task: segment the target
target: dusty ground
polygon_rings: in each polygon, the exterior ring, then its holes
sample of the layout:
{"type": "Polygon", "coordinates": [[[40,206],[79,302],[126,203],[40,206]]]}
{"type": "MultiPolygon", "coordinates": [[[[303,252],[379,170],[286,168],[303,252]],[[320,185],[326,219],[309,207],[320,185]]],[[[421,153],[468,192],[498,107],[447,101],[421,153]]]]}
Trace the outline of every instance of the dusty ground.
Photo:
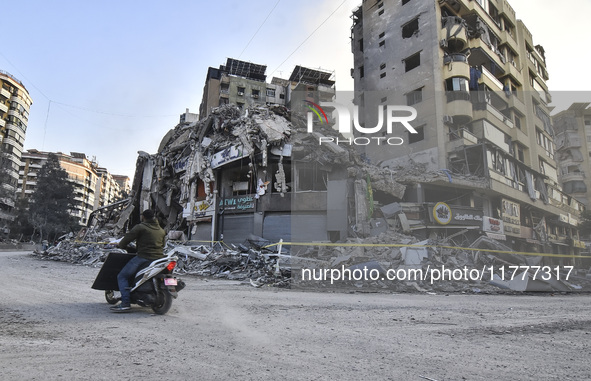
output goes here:
{"type": "Polygon", "coordinates": [[[425,380],[421,376],[436,380],[591,380],[591,295],[490,295],[354,294],[316,293],[267,288],[256,289],[242,283],[185,277],[187,285],[166,316],[154,316],[149,309],[137,307],[130,314],[112,314],[101,292],[90,288],[98,269],[35,259],[26,253],[0,253],[0,284],[4,293],[0,303],[0,366],[3,380],[138,380],[174,379],[179,380],[279,380],[425,380]]]}

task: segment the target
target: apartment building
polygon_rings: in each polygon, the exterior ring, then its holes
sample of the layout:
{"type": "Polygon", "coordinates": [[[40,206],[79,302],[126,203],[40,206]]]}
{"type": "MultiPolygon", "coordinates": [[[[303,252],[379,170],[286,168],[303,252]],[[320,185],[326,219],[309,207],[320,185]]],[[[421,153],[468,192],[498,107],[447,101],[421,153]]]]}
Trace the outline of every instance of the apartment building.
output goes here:
{"type": "Polygon", "coordinates": [[[130,195],[131,191],[131,180],[129,176],[123,175],[114,175],[116,174],[112,175],[114,181],[119,185],[119,189],[121,190],[121,196],[125,196],[127,197],[130,195]]]}
{"type": "Polygon", "coordinates": [[[554,129],[556,134],[555,140],[556,146],[556,152],[559,168],[559,179],[565,193],[571,196],[584,205],[588,211],[591,207],[591,174],[588,169],[591,168],[591,110],[590,103],[573,103],[569,108],[553,116],[554,129]]]}
{"type": "Polygon", "coordinates": [[[233,104],[240,107],[256,105],[273,104],[286,104],[286,88],[276,81],[271,81],[271,83],[266,83],[266,65],[262,65],[228,58],[226,64],[216,68],[210,67],[207,74],[204,89],[202,100],[199,111],[200,118],[204,118],[208,116],[213,108],[217,107],[224,104],[233,104]]]}
{"type": "Polygon", "coordinates": [[[404,144],[394,148],[365,146],[367,157],[385,167],[394,167],[407,164],[422,164],[427,171],[446,173],[450,180],[413,183],[404,201],[414,204],[415,229],[423,228],[426,234],[451,235],[468,228],[479,231],[518,250],[561,253],[578,253],[580,248],[576,226],[581,204],[561,191],[555,154],[554,132],[548,108],[551,98],[546,82],[549,78],[543,46],[535,44],[532,36],[506,0],[366,0],[353,12],[351,33],[355,102],[361,109],[361,119],[366,125],[375,126],[377,105],[405,105],[414,107],[418,114],[412,124],[417,133],[412,134],[402,129],[392,132],[404,139],[404,144]],[[438,218],[437,211],[445,212],[451,218],[438,218]]]}
{"type": "Polygon", "coordinates": [[[27,128],[29,113],[32,101],[26,88],[18,79],[6,72],[0,70],[0,161],[2,177],[1,182],[2,192],[0,192],[0,228],[5,228],[8,222],[13,219],[14,197],[17,188],[19,167],[27,128]]]}
{"type": "MultiPolygon", "coordinates": [[[[104,168],[98,167],[94,161],[88,159],[84,153],[73,152],[69,155],[57,151],[57,156],[61,167],[67,172],[70,182],[74,185],[75,199],[75,209],[71,214],[79,220],[80,225],[86,225],[89,216],[96,208],[104,206],[114,202],[122,195],[119,185],[108,171],[104,168]]],[[[30,197],[36,188],[38,173],[47,160],[49,153],[32,149],[23,153],[20,165],[17,196],[26,198],[30,197]]]]}

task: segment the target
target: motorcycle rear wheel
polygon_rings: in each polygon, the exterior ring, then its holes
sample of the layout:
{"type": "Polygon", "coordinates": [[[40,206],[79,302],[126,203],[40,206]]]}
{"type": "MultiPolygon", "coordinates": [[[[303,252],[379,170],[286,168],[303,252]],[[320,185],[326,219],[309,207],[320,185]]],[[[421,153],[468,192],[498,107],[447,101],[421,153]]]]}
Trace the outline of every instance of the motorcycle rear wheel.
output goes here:
{"type": "Polygon", "coordinates": [[[154,312],[159,315],[163,315],[167,313],[171,307],[173,298],[172,297],[172,296],[168,290],[162,290],[158,299],[151,307],[154,312]]]}
{"type": "Polygon", "coordinates": [[[111,290],[106,290],[105,293],[105,298],[107,302],[108,303],[113,305],[118,303],[121,299],[120,296],[120,292],[111,290]]]}

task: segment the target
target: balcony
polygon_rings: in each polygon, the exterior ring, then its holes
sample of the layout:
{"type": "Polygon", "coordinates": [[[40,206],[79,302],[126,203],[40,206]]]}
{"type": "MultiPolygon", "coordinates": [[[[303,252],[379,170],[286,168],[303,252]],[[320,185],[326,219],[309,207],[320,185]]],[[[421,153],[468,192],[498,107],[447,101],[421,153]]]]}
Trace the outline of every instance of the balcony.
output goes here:
{"type": "Polygon", "coordinates": [[[513,121],[504,115],[498,110],[493,106],[487,103],[479,103],[475,108],[474,115],[474,119],[484,119],[497,127],[502,130],[505,130],[507,127],[513,129],[514,125],[513,121]]]}
{"type": "Polygon", "coordinates": [[[455,124],[464,124],[468,123],[472,121],[473,113],[472,104],[470,101],[470,93],[466,91],[447,91],[446,94],[447,102],[447,106],[445,114],[452,116],[455,124]]]}
{"type": "Polygon", "coordinates": [[[485,64],[489,61],[493,61],[496,66],[502,70],[504,70],[507,61],[505,57],[499,52],[494,50],[481,39],[477,37],[477,39],[470,40],[470,48],[472,48],[471,53],[470,62],[474,65],[480,65],[485,64]]]}
{"type": "Polygon", "coordinates": [[[450,132],[449,135],[448,152],[454,151],[465,146],[470,146],[478,144],[478,139],[476,135],[465,129],[458,129],[460,130],[450,132]]]}
{"type": "Polygon", "coordinates": [[[448,51],[453,52],[459,52],[464,50],[468,45],[467,24],[462,18],[454,16],[442,17],[442,23],[441,36],[444,42],[442,46],[446,45],[448,51]]]}
{"type": "Polygon", "coordinates": [[[9,91],[3,88],[0,88],[0,95],[3,96],[8,99],[11,98],[11,95],[9,91]]]}
{"type": "Polygon", "coordinates": [[[570,172],[572,173],[568,173],[561,176],[561,182],[578,181],[584,181],[585,179],[585,173],[583,172],[570,172]]]}
{"type": "Polygon", "coordinates": [[[1,103],[0,104],[0,113],[6,113],[8,110],[8,108],[5,104],[1,103]]]}
{"type": "Polygon", "coordinates": [[[490,71],[485,68],[487,67],[482,66],[481,69],[482,74],[478,83],[485,84],[492,90],[496,92],[500,92],[503,91],[504,86],[502,82],[497,79],[490,71]]]}
{"type": "Polygon", "coordinates": [[[444,66],[443,71],[443,75],[444,79],[456,77],[470,78],[470,67],[467,60],[466,56],[463,54],[451,54],[449,55],[445,55],[443,59],[444,66]]]}
{"type": "Polygon", "coordinates": [[[507,62],[505,66],[506,73],[504,74],[510,76],[514,82],[518,85],[522,85],[522,77],[523,79],[522,70],[522,65],[520,65],[515,61],[510,61],[512,62],[507,62]]]}

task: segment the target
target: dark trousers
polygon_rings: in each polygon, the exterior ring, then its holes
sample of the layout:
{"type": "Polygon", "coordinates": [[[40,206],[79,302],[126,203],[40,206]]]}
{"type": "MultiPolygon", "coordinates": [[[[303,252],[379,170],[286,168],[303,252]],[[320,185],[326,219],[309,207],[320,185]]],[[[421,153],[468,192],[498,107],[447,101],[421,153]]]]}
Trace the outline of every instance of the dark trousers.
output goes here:
{"type": "Polygon", "coordinates": [[[136,256],[127,263],[119,273],[117,277],[119,289],[121,293],[121,303],[124,305],[130,305],[130,290],[129,281],[134,278],[139,268],[146,263],[150,263],[151,260],[136,256]]]}

